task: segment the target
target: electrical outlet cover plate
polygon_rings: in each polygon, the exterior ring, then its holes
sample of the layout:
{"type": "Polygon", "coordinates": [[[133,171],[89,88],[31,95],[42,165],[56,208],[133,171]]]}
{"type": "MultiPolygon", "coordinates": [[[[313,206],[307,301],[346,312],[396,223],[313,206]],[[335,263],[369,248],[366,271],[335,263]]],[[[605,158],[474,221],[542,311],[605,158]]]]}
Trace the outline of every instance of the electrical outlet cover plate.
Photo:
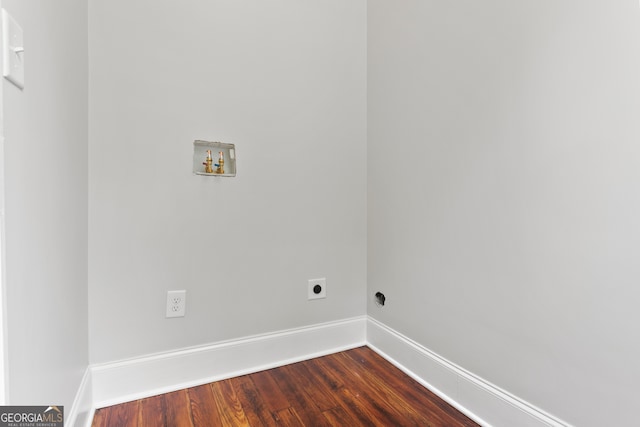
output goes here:
{"type": "Polygon", "coordinates": [[[326,278],[320,278],[318,279],[310,279],[308,282],[308,300],[319,299],[326,298],[326,278]],[[320,292],[316,293],[314,289],[316,286],[320,286],[320,292]]]}
{"type": "Polygon", "coordinates": [[[166,314],[166,318],[181,317],[185,317],[186,301],[186,290],[179,290],[177,291],[168,291],[167,293],[166,314]]]}
{"type": "Polygon", "coordinates": [[[21,27],[15,20],[6,10],[2,9],[3,43],[3,76],[20,89],[24,89],[24,53],[23,32],[21,27]]]}

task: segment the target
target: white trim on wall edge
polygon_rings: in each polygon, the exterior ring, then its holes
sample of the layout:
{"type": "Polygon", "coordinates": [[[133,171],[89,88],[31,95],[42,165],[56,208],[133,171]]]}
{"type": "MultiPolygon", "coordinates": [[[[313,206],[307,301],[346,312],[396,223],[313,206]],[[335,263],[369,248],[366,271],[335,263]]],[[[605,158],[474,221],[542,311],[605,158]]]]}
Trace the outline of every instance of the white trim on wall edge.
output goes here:
{"type": "Polygon", "coordinates": [[[86,425],[90,425],[93,417],[92,376],[89,366],[85,371],[71,408],[65,415],[65,425],[76,427],[81,427],[86,425]]]}
{"type": "Polygon", "coordinates": [[[195,386],[264,370],[365,345],[367,316],[359,317],[228,341],[122,361],[90,366],[91,373],[93,408],[100,408],[195,386]]]}
{"type": "Polygon", "coordinates": [[[390,362],[439,396],[463,413],[483,426],[554,427],[572,427],[568,424],[523,400],[476,376],[385,325],[368,316],[366,341],[368,346],[390,362]]]}

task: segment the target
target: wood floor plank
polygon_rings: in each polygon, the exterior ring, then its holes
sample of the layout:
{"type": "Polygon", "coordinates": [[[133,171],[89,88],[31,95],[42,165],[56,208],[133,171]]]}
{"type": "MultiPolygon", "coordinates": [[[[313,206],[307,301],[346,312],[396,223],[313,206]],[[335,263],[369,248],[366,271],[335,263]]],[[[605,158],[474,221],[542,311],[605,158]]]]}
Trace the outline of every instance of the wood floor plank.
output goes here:
{"type": "Polygon", "coordinates": [[[340,388],[344,387],[344,383],[342,379],[335,372],[324,369],[320,364],[316,363],[323,358],[317,358],[308,361],[312,363],[305,364],[309,371],[318,383],[323,384],[332,391],[336,391],[340,388]]]}
{"type": "Polygon", "coordinates": [[[324,427],[369,427],[409,426],[430,427],[478,427],[478,425],[367,347],[359,348],[269,370],[97,410],[91,427],[214,427],[218,426],[269,427],[283,426],[324,427]]]}
{"type": "Polygon", "coordinates": [[[297,382],[304,393],[306,393],[310,400],[314,402],[321,412],[327,410],[337,407],[338,403],[330,389],[322,382],[318,382],[311,372],[309,371],[308,366],[315,364],[315,360],[311,360],[304,363],[297,363],[290,365],[287,367],[291,376],[295,377],[297,382]]]}
{"type": "Polygon", "coordinates": [[[327,419],[331,425],[335,427],[354,426],[363,425],[355,416],[351,414],[348,410],[341,406],[336,407],[323,412],[323,414],[327,419]]]}
{"type": "Polygon", "coordinates": [[[366,347],[362,347],[342,355],[354,361],[362,366],[368,374],[367,378],[371,381],[376,381],[382,384],[394,384],[393,390],[401,401],[422,413],[428,414],[429,422],[436,426],[477,426],[477,424],[426,388],[400,370],[386,368],[388,362],[382,357],[366,347]]]}
{"type": "Polygon", "coordinates": [[[223,427],[219,412],[218,411],[210,384],[206,384],[200,386],[189,388],[187,392],[189,396],[191,416],[194,427],[223,427]]]}
{"type": "Polygon", "coordinates": [[[358,372],[363,382],[367,384],[372,394],[372,398],[386,403],[392,411],[396,412],[400,419],[404,419],[407,426],[425,426],[434,423],[434,415],[433,410],[429,412],[415,408],[399,396],[395,391],[397,387],[402,386],[402,383],[397,381],[386,382],[382,381],[372,371],[372,367],[365,367],[342,353],[336,356],[336,360],[344,366],[349,371],[354,372],[358,372]]]}
{"type": "Polygon", "coordinates": [[[310,426],[312,425],[305,424],[298,415],[294,408],[291,407],[280,410],[275,413],[275,417],[276,421],[279,426],[288,427],[297,427],[310,426]]]}
{"type": "MultiPolygon", "coordinates": [[[[338,402],[338,406],[322,412],[333,426],[341,419],[349,419],[354,420],[351,422],[341,424],[343,425],[374,425],[375,423],[369,422],[369,416],[362,411],[358,413],[354,412],[354,405],[347,404],[344,398],[339,398],[344,395],[345,389],[343,381],[333,371],[323,368],[320,362],[324,358],[317,358],[309,361],[304,364],[308,369],[308,371],[311,375],[311,383],[316,387],[322,388],[333,396],[334,400],[338,402]],[[359,422],[354,421],[359,420],[359,422]]],[[[347,399],[349,403],[355,401],[348,395],[350,394],[347,389],[347,399]]]]}
{"type": "MultiPolygon", "coordinates": [[[[378,409],[367,404],[364,404],[360,401],[361,395],[354,395],[348,387],[343,387],[336,392],[340,398],[341,405],[348,413],[352,414],[352,417],[358,420],[358,426],[386,427],[393,424],[388,423],[392,422],[377,410],[378,409]]],[[[398,423],[396,419],[395,423],[398,423]]]]}
{"type": "Polygon", "coordinates": [[[357,370],[351,371],[342,364],[339,360],[338,355],[331,355],[319,361],[325,364],[327,368],[339,374],[344,380],[345,384],[345,388],[349,389],[355,399],[349,402],[350,408],[353,409],[352,405],[358,405],[365,409],[368,413],[376,419],[381,421],[385,425],[394,425],[394,420],[403,419],[405,426],[414,425],[414,423],[409,423],[398,410],[387,403],[378,391],[363,379],[361,373],[357,370]]]}
{"type": "Polygon", "coordinates": [[[133,427],[137,427],[138,417],[139,401],[133,401],[111,407],[111,410],[106,421],[106,426],[133,427]]]}
{"type": "Polygon", "coordinates": [[[166,419],[166,414],[165,395],[160,395],[140,400],[140,403],[138,417],[138,427],[163,427],[167,426],[166,419]]]}
{"type": "Polygon", "coordinates": [[[250,426],[241,403],[239,400],[233,387],[229,380],[225,380],[212,383],[211,387],[213,391],[214,398],[223,426],[228,427],[250,427],[250,426]]]}
{"type": "Polygon", "coordinates": [[[191,415],[190,400],[186,389],[165,394],[165,398],[166,416],[165,416],[167,427],[193,427],[191,415]]]}
{"type": "MultiPolygon", "coordinates": [[[[400,371],[390,371],[384,368],[382,363],[385,359],[376,359],[372,358],[374,352],[361,352],[355,351],[346,356],[361,366],[367,373],[364,377],[369,378],[375,377],[374,381],[386,384],[394,384],[393,391],[399,396],[408,404],[423,411],[431,414],[432,422],[439,412],[447,413],[452,411],[457,413],[457,411],[407,375],[400,371]]],[[[458,425],[448,420],[445,424],[454,425],[458,425]]],[[[467,419],[463,415],[462,418],[467,419]]],[[[445,421],[438,423],[441,424],[445,421]]]]}
{"type": "Polygon", "coordinates": [[[270,370],[255,373],[250,376],[255,385],[260,390],[263,400],[271,412],[275,412],[281,409],[289,408],[291,404],[278,386],[270,370]]]}
{"type": "Polygon", "coordinates": [[[92,427],[107,427],[106,421],[110,408],[100,408],[95,411],[94,416],[92,422],[92,427]]]}
{"type": "Polygon", "coordinates": [[[289,365],[269,371],[273,375],[279,387],[290,403],[291,401],[291,407],[294,408],[305,426],[321,427],[330,425],[329,421],[324,417],[316,404],[307,394],[297,381],[292,381],[295,377],[289,365]]]}
{"type": "Polygon", "coordinates": [[[276,423],[271,412],[268,408],[260,392],[255,385],[250,376],[246,375],[245,376],[237,377],[230,380],[242,405],[249,424],[253,427],[275,427],[276,423]]]}

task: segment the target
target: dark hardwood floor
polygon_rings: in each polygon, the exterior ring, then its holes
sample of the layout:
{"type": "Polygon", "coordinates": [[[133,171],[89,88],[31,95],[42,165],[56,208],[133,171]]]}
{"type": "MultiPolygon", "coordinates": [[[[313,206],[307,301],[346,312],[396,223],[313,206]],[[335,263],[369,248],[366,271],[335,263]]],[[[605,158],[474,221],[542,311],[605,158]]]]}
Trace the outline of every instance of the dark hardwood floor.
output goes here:
{"type": "Polygon", "coordinates": [[[334,426],[344,427],[367,426],[402,427],[408,426],[433,427],[478,426],[476,424],[367,347],[355,349],[273,369],[96,410],[92,427],[154,427],[265,426],[304,426],[311,427],[334,426]]]}

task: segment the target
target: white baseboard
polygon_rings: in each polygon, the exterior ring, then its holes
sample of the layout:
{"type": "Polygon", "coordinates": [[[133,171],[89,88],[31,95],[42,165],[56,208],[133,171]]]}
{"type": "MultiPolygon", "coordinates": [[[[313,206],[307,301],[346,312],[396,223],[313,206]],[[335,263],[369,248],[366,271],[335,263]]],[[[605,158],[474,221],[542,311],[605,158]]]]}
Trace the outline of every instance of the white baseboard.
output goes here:
{"type": "Polygon", "coordinates": [[[90,368],[87,368],[84,374],[70,410],[65,415],[65,425],[73,427],[84,427],[87,423],[91,421],[93,414],[92,377],[90,368]]]}
{"type": "Polygon", "coordinates": [[[506,427],[516,426],[521,427],[570,427],[570,425],[476,376],[372,318],[368,316],[366,341],[368,346],[423,385],[428,388],[468,416],[483,426],[506,427]]]}
{"type": "Polygon", "coordinates": [[[93,408],[99,408],[134,400],[276,367],[365,345],[367,316],[349,319],[240,339],[129,360],[99,365],[94,365],[90,368],[93,387],[93,408]]]}
{"type": "Polygon", "coordinates": [[[488,427],[572,427],[566,423],[478,377],[370,317],[363,316],[354,318],[256,336],[100,365],[91,366],[82,382],[78,396],[67,418],[71,427],[89,427],[95,409],[272,368],[361,346],[367,345],[382,356],[481,425],[488,427]]]}

